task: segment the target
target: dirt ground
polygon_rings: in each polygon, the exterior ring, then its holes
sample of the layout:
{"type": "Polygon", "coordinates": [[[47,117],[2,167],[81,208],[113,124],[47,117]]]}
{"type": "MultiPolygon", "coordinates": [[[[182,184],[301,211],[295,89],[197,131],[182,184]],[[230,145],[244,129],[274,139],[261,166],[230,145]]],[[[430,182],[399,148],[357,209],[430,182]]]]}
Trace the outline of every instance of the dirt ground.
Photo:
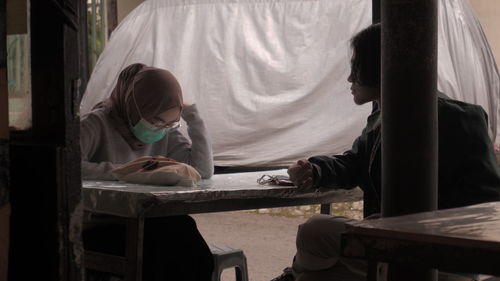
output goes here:
{"type": "MultiPolygon", "coordinates": [[[[279,208],[273,208],[228,212],[197,214],[191,215],[195,220],[199,230],[208,244],[226,245],[243,250],[246,257],[250,281],[268,281],[280,275],[285,267],[290,267],[295,251],[295,239],[298,226],[312,216],[319,213],[320,205],[310,205],[279,208]]],[[[333,204],[332,214],[356,218],[360,218],[362,213],[362,202],[355,202],[339,203],[333,204]]],[[[221,281],[236,281],[234,268],[230,268],[223,271],[221,281]]],[[[117,277],[109,281],[124,281],[117,277]]]]}
{"type": "MultiPolygon", "coordinates": [[[[318,211],[319,206],[312,206],[308,209],[303,207],[267,209],[244,211],[214,213],[191,215],[196,221],[200,231],[208,243],[227,245],[242,249],[246,255],[250,281],[268,281],[281,274],[283,268],[289,266],[295,253],[295,241],[297,226],[304,222],[318,211]]],[[[362,202],[335,204],[333,214],[360,219],[362,212],[360,207],[362,202]]],[[[221,281],[235,281],[234,269],[228,269],[223,272],[221,281]]],[[[480,280],[495,281],[500,281],[500,277],[490,279],[486,276],[481,276],[480,280]]]]}
{"type": "MultiPolygon", "coordinates": [[[[280,275],[285,267],[290,266],[295,252],[295,239],[298,225],[304,222],[310,217],[320,212],[320,205],[312,205],[308,206],[302,206],[262,209],[231,212],[212,213],[192,215],[195,219],[202,234],[208,243],[226,245],[242,249],[246,255],[250,281],[266,281],[280,275]]],[[[332,214],[358,219],[362,219],[362,201],[351,202],[332,204],[332,214]]],[[[233,268],[223,271],[222,281],[230,281],[235,280],[233,268]]]]}
{"type": "MultiPolygon", "coordinates": [[[[250,281],[261,281],[270,280],[280,274],[283,268],[290,266],[295,250],[295,238],[297,227],[300,223],[304,222],[307,218],[298,218],[238,211],[240,212],[228,212],[204,214],[192,215],[195,219],[198,225],[200,231],[208,243],[228,245],[242,249],[246,255],[250,281]]],[[[222,281],[228,281],[235,280],[233,268],[223,271],[222,281]]]]}

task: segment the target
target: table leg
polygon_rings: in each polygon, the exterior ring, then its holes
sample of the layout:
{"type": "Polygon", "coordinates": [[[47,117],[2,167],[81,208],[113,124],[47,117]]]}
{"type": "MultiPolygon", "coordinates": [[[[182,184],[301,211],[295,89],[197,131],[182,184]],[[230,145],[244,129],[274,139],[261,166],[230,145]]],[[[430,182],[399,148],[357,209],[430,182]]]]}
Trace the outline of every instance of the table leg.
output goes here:
{"type": "Polygon", "coordinates": [[[320,209],[320,213],[323,214],[331,215],[331,204],[321,204],[320,209]]]}
{"type": "Polygon", "coordinates": [[[125,259],[126,257],[125,281],[142,281],[142,274],[143,252],[144,230],[144,218],[131,218],[127,219],[126,248],[125,259]]]}

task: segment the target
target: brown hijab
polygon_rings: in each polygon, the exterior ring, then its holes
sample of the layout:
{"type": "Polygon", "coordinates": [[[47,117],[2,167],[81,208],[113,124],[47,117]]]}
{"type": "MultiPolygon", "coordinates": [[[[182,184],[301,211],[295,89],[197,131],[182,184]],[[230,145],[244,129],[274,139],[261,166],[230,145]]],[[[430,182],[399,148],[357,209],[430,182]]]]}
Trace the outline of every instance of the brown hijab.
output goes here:
{"type": "Polygon", "coordinates": [[[140,150],[145,144],[138,140],[130,130],[130,127],[135,125],[142,117],[149,121],[154,117],[169,109],[177,107],[182,108],[183,101],[181,87],[173,74],[166,70],[153,67],[149,67],[143,64],[138,63],[127,66],[120,74],[117,83],[109,98],[97,104],[94,108],[104,108],[107,114],[109,115],[114,126],[134,150],[140,150]]]}

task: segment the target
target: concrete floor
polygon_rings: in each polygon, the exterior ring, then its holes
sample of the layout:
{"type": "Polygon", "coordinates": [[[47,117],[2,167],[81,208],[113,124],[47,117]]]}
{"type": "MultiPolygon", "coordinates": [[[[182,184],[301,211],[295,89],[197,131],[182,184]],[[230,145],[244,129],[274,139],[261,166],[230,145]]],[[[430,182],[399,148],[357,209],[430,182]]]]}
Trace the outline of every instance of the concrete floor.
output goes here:
{"type": "MultiPolygon", "coordinates": [[[[293,218],[280,216],[276,216],[239,211],[240,212],[228,212],[192,215],[196,221],[200,231],[208,243],[217,244],[229,245],[243,250],[247,258],[250,281],[264,281],[269,280],[281,274],[283,268],[290,266],[295,250],[295,237],[298,225],[306,220],[305,218],[293,218]]],[[[230,281],[235,280],[233,268],[223,271],[222,281],[230,281]]]]}

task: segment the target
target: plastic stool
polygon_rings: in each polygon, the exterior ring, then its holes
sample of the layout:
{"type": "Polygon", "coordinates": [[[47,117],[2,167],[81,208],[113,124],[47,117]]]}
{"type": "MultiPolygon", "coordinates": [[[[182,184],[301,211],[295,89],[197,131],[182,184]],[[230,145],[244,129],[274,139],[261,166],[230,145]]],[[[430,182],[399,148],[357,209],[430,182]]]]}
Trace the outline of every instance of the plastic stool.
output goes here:
{"type": "Polygon", "coordinates": [[[229,246],[223,245],[209,245],[212,254],[214,259],[214,271],[212,275],[212,281],[220,281],[221,275],[223,270],[231,267],[235,267],[235,275],[237,281],[248,281],[248,275],[246,259],[245,255],[241,249],[233,248],[229,246]]]}

